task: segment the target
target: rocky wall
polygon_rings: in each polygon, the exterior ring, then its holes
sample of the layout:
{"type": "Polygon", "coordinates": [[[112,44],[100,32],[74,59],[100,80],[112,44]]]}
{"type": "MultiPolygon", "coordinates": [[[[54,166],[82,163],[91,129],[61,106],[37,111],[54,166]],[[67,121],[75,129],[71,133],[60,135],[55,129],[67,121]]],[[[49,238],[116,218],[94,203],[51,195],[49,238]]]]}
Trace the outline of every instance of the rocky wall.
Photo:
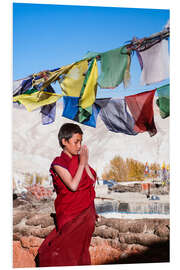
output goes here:
{"type": "MultiPolygon", "coordinates": [[[[170,228],[169,219],[139,219],[135,220],[129,219],[108,219],[101,216],[101,220],[96,223],[96,225],[91,242],[90,249],[91,261],[93,265],[103,264],[126,263],[151,262],[169,262],[169,238],[170,228]]],[[[20,197],[16,198],[13,202],[13,267],[19,268],[22,267],[36,267],[35,262],[35,258],[38,248],[45,238],[54,227],[54,199],[51,197],[48,199],[37,200],[31,193],[27,193],[26,199],[20,197]]]]}

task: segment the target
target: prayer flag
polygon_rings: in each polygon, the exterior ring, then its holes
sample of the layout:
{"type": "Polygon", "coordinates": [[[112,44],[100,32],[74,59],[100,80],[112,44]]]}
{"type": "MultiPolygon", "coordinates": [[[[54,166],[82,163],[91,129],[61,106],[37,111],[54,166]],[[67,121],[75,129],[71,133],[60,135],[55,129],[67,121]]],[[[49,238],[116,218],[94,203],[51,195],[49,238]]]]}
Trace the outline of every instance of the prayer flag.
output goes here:
{"type": "Polygon", "coordinates": [[[22,79],[16,80],[13,81],[13,96],[21,95],[22,94],[31,88],[32,88],[32,80],[33,78],[31,74],[30,76],[28,76],[22,79]]]}
{"type": "Polygon", "coordinates": [[[107,129],[113,132],[119,133],[123,133],[129,135],[136,135],[137,133],[134,129],[135,122],[131,115],[128,113],[126,103],[124,99],[125,98],[108,98],[104,99],[96,99],[95,104],[97,106],[101,108],[99,114],[107,129]]]}
{"type": "Polygon", "coordinates": [[[157,98],[156,104],[158,105],[160,112],[160,114],[163,119],[169,116],[170,114],[170,85],[168,84],[166,85],[165,85],[161,87],[157,88],[158,100],[157,98]]]}
{"type": "Polygon", "coordinates": [[[126,87],[130,79],[130,55],[127,50],[126,46],[122,46],[122,47],[102,53],[88,52],[84,57],[84,58],[88,58],[100,56],[101,68],[101,72],[98,78],[98,85],[102,88],[114,88],[118,86],[119,84],[123,82],[125,87],[126,87]]]}
{"type": "MultiPolygon", "coordinates": [[[[53,123],[55,119],[56,111],[56,102],[54,102],[54,103],[42,106],[40,111],[42,115],[42,124],[45,125],[53,123]]],[[[55,92],[52,86],[50,85],[44,90],[47,92],[51,93],[55,93],[55,92]]]]}
{"type": "Polygon", "coordinates": [[[42,107],[40,113],[41,111],[42,117],[42,124],[45,125],[53,123],[55,119],[56,111],[56,101],[55,103],[49,104],[42,107]]]}
{"type": "MultiPolygon", "coordinates": [[[[78,115],[79,113],[79,97],[75,97],[63,96],[63,111],[62,116],[75,121],[80,123],[78,115]]],[[[82,124],[87,125],[92,127],[96,127],[96,121],[100,108],[96,106],[93,103],[92,108],[92,114],[87,117],[83,122],[81,122],[82,124]]]]}
{"type": "Polygon", "coordinates": [[[94,58],[91,63],[85,77],[83,85],[80,93],[79,106],[79,122],[82,122],[88,118],[92,113],[92,105],[94,102],[96,97],[97,89],[97,83],[98,71],[96,59],[94,58]]]}
{"type": "Polygon", "coordinates": [[[134,95],[128,96],[125,97],[125,100],[128,106],[135,121],[135,125],[134,130],[137,132],[143,132],[148,131],[150,135],[150,136],[154,136],[157,132],[157,130],[154,121],[153,101],[154,95],[156,90],[152,90],[134,95]]]}
{"type": "Polygon", "coordinates": [[[165,79],[169,78],[169,61],[168,44],[168,40],[164,39],[162,41],[143,51],[138,53],[138,58],[142,69],[140,81],[142,85],[147,85],[165,80],[165,79]]]}
{"type": "Polygon", "coordinates": [[[43,90],[48,87],[51,83],[56,81],[59,80],[61,75],[67,73],[69,70],[74,64],[73,62],[72,64],[64,66],[61,67],[61,68],[53,70],[54,71],[46,71],[46,76],[42,75],[43,74],[42,72],[35,74],[33,74],[33,80],[32,85],[35,86],[41,85],[40,89],[38,90],[43,90]]]}
{"type": "Polygon", "coordinates": [[[45,105],[51,104],[55,102],[63,96],[58,94],[52,93],[51,93],[43,91],[40,91],[33,93],[29,95],[30,94],[24,94],[16,96],[13,99],[14,102],[18,102],[17,101],[21,103],[25,106],[28,111],[32,111],[36,109],[45,105]]]}
{"type": "Polygon", "coordinates": [[[86,60],[78,62],[75,64],[74,64],[64,76],[64,78],[60,84],[64,94],[67,96],[79,97],[83,84],[85,77],[85,73],[87,72],[88,68],[88,61],[86,60]]]}

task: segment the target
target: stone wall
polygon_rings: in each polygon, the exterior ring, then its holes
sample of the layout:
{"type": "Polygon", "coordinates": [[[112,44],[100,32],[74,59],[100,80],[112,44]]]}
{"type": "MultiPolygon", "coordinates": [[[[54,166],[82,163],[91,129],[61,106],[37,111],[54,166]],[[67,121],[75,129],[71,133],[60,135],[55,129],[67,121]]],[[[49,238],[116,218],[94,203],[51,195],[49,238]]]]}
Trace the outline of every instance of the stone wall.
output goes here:
{"type": "MultiPolygon", "coordinates": [[[[91,242],[90,249],[91,260],[93,265],[104,264],[147,262],[169,262],[169,229],[170,231],[169,219],[142,219],[138,220],[126,219],[125,220],[113,218],[114,219],[108,219],[101,216],[101,220],[97,222],[91,242]]],[[[13,267],[19,268],[22,267],[35,267],[35,261],[34,261],[38,248],[45,238],[54,227],[54,200],[52,197],[48,199],[38,200],[29,193],[26,194],[26,199],[19,197],[14,200],[13,211],[13,267]]]]}

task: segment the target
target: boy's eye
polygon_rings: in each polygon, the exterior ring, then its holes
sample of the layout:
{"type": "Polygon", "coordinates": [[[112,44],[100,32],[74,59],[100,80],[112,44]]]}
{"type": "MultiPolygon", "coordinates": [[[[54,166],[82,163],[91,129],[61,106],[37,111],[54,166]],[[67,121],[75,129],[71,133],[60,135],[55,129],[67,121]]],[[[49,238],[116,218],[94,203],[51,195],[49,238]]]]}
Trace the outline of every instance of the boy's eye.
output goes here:
{"type": "Polygon", "coordinates": [[[80,142],[81,144],[81,141],[79,140],[74,142],[76,143],[74,144],[78,144],[80,142]]]}

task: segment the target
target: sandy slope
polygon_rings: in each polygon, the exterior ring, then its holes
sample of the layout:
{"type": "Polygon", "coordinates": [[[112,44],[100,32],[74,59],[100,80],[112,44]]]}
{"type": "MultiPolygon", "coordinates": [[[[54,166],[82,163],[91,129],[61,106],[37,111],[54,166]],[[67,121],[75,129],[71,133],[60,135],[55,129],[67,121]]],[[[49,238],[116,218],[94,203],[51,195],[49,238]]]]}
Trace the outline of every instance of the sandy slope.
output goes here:
{"type": "MultiPolygon", "coordinates": [[[[169,118],[165,119],[161,119],[156,105],[154,105],[155,117],[155,121],[158,132],[154,137],[150,137],[147,132],[133,136],[126,135],[119,133],[114,133],[107,130],[104,124],[98,116],[97,128],[96,129],[82,125],[81,126],[84,132],[84,142],[88,145],[90,153],[90,163],[97,171],[100,177],[103,170],[112,158],[116,155],[120,155],[124,158],[132,158],[144,162],[169,162],[169,118]]],[[[59,128],[64,122],[73,122],[68,119],[61,117],[62,105],[60,102],[57,107],[56,116],[56,121],[52,124],[44,126],[41,123],[41,116],[39,110],[32,112],[27,112],[25,109],[13,108],[12,123],[13,127],[12,131],[13,145],[13,168],[14,172],[38,172],[45,175],[48,175],[49,166],[53,158],[60,153],[61,149],[58,144],[57,136],[59,128]]]]}

